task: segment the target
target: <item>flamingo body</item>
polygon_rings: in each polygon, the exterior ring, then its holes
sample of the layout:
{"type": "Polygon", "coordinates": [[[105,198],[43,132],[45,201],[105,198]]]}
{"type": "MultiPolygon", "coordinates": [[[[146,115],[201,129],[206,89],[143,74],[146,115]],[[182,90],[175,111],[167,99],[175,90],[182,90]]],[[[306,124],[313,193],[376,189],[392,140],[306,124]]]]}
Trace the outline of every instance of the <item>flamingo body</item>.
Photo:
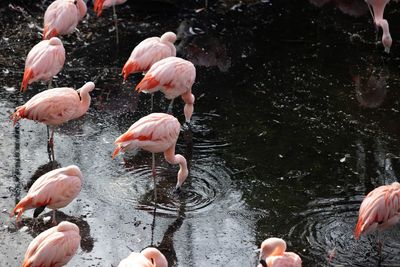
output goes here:
{"type": "Polygon", "coordinates": [[[87,6],[83,0],[56,0],[48,7],[45,13],[44,18],[44,22],[43,39],[49,39],[52,37],[60,35],[66,35],[72,33],[75,29],[79,21],[83,19],[86,14],[87,10],[87,6]]]}
{"type": "Polygon", "coordinates": [[[62,43],[60,39],[56,37],[54,37],[49,40],[44,40],[35,45],[29,52],[25,62],[25,67],[23,79],[21,86],[21,90],[24,91],[27,89],[28,85],[38,80],[47,81],[51,80],[53,76],[54,76],[60,72],[64,64],[65,60],[65,50],[62,43]]]}
{"type": "Polygon", "coordinates": [[[81,239],[78,226],[69,222],[64,221],[57,225],[47,230],[38,235],[30,244],[25,254],[22,267],[58,267],[63,266],[69,262],[75,254],[79,246],[81,239]]]}
{"type": "Polygon", "coordinates": [[[159,153],[164,152],[165,159],[171,164],[179,164],[180,168],[177,179],[177,188],[179,188],[183,183],[188,175],[187,163],[185,158],[181,155],[177,154],[175,156],[175,147],[180,131],[180,124],[178,120],[171,115],[162,113],[152,113],[138,120],[123,134],[114,141],[117,146],[113,154],[113,159],[120,151],[124,151],[136,149],[142,149],[154,153],[159,153]]]}
{"type": "Polygon", "coordinates": [[[399,222],[400,218],[400,183],[395,182],[390,185],[384,185],[375,189],[368,194],[363,201],[360,207],[358,221],[354,233],[356,239],[359,239],[361,234],[368,234],[376,230],[383,230],[391,227],[399,222]]]}
{"type": "Polygon", "coordinates": [[[98,13],[97,14],[98,17],[101,16],[103,9],[106,9],[114,5],[119,5],[124,3],[128,0],[95,0],[94,3],[94,11],[98,13]]]}
{"type": "Polygon", "coordinates": [[[158,61],[164,58],[172,56],[175,57],[176,55],[176,49],[174,43],[176,40],[176,35],[172,32],[168,32],[159,37],[151,37],[144,40],[137,45],[132,52],[129,58],[125,64],[122,71],[125,81],[129,74],[137,72],[144,72],[148,71],[153,64],[158,61]]]}
{"type": "Polygon", "coordinates": [[[118,266],[119,267],[168,267],[168,263],[165,257],[160,251],[155,248],[150,247],[145,249],[140,253],[137,253],[133,252],[126,258],[121,261],[118,266]]]}
{"type": "Polygon", "coordinates": [[[260,259],[260,263],[257,267],[265,267],[265,265],[269,267],[301,267],[302,263],[301,259],[296,253],[290,252],[286,252],[286,243],[283,239],[277,238],[269,238],[262,242],[261,247],[260,259]]]}
{"type": "Polygon", "coordinates": [[[80,192],[83,176],[79,168],[74,165],[70,165],[70,166],[53,170],[43,175],[35,181],[24,198],[22,198],[13,210],[10,216],[13,217],[15,213],[18,213],[16,220],[18,221],[25,210],[46,206],[54,210],[67,206],[80,192]]]}
{"type": "Polygon", "coordinates": [[[89,82],[77,91],[72,88],[59,88],[49,89],[37,94],[33,97],[25,104],[16,108],[16,110],[12,116],[15,124],[18,121],[23,118],[40,122],[50,126],[56,126],[81,116],[88,110],[91,100],[89,94],[95,87],[94,82],[89,82]]]}
{"type": "Polygon", "coordinates": [[[192,63],[178,57],[168,57],[156,62],[155,62],[139,84],[136,86],[136,90],[140,92],[151,93],[158,91],[162,91],[167,99],[174,99],[180,95],[185,103],[184,112],[187,123],[190,122],[194,107],[193,106],[195,98],[191,91],[192,86],[195,80],[196,74],[196,69],[192,63]]]}

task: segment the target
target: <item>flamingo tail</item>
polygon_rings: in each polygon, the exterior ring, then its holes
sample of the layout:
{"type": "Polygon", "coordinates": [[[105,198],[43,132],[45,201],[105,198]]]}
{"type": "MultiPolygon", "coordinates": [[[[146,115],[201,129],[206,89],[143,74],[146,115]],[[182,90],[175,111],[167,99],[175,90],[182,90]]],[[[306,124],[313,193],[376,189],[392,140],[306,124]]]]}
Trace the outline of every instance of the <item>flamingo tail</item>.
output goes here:
{"type": "Polygon", "coordinates": [[[49,33],[48,26],[45,26],[43,32],[43,40],[48,40],[59,35],[58,31],[55,29],[53,28],[49,33]]]}
{"type": "Polygon", "coordinates": [[[95,0],[94,5],[94,11],[97,12],[97,16],[100,17],[102,13],[103,8],[104,0],[95,0]]]}
{"type": "Polygon", "coordinates": [[[21,89],[19,89],[23,92],[25,92],[28,86],[29,80],[33,78],[34,77],[34,73],[33,73],[32,69],[28,68],[26,70],[25,68],[23,79],[21,86],[21,89]]]}
{"type": "Polygon", "coordinates": [[[25,110],[25,106],[22,106],[18,107],[16,111],[11,115],[11,119],[12,119],[14,123],[14,127],[15,125],[20,119],[25,118],[25,113],[24,115],[25,110]]]}
{"type": "Polygon", "coordinates": [[[146,75],[142,80],[136,87],[135,90],[139,91],[140,92],[144,90],[149,90],[159,85],[161,83],[151,75],[146,75]]]}
{"type": "Polygon", "coordinates": [[[32,198],[30,197],[26,198],[23,198],[16,206],[13,210],[10,215],[11,218],[15,216],[15,213],[19,213],[17,215],[16,222],[18,222],[23,213],[26,209],[26,208],[32,204],[32,198]]]}
{"type": "Polygon", "coordinates": [[[364,221],[362,217],[359,217],[357,224],[354,231],[354,235],[356,240],[358,240],[359,239],[361,234],[362,228],[364,221]]]}
{"type": "Polygon", "coordinates": [[[122,72],[123,77],[124,75],[124,80],[127,80],[129,74],[136,72],[143,71],[140,68],[139,64],[137,62],[131,61],[129,60],[124,66],[122,72]]]}

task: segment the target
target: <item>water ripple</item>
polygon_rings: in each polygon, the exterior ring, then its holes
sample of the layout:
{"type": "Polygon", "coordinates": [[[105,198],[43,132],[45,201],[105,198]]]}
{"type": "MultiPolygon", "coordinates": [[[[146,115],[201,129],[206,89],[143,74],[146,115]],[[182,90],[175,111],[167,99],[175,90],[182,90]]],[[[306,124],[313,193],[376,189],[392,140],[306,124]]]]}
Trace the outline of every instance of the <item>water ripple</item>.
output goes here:
{"type": "Polygon", "coordinates": [[[353,235],[354,228],[357,220],[359,205],[360,207],[362,197],[346,199],[341,198],[333,199],[319,199],[309,203],[308,210],[301,214],[304,218],[299,222],[293,226],[289,233],[290,239],[298,241],[299,247],[304,245],[308,248],[303,250],[302,258],[311,262],[315,262],[324,263],[329,266],[367,266],[383,264],[385,266],[397,266],[400,261],[400,255],[392,252],[400,250],[400,231],[393,229],[380,234],[381,239],[383,243],[381,260],[379,259],[376,235],[370,235],[365,237],[361,237],[359,241],[356,241],[353,235]]]}

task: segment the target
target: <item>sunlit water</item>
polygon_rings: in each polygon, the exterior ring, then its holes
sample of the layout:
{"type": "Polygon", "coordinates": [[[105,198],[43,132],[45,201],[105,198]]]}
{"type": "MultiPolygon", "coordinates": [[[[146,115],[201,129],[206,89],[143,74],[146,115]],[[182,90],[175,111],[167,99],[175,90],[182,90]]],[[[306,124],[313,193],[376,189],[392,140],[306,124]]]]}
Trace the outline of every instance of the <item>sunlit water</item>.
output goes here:
{"type": "MultiPolygon", "coordinates": [[[[109,9],[98,19],[91,10],[79,27],[79,32],[63,38],[68,57],[63,70],[55,79],[55,85],[79,88],[88,80],[96,81],[90,109],[85,116],[60,127],[55,134],[56,165],[49,164],[46,149],[46,127],[40,124],[22,120],[14,129],[9,118],[14,109],[45,88],[44,84],[34,83],[25,94],[19,93],[25,57],[31,47],[40,40],[43,13],[48,2],[14,1],[11,7],[7,1],[0,5],[1,24],[0,73],[0,137],[2,162],[0,166],[1,227],[0,266],[18,266],[30,240],[51,225],[42,221],[52,213],[46,212],[35,225],[28,210],[18,228],[7,214],[39,176],[55,167],[77,164],[84,174],[83,188],[76,201],[57,212],[57,219],[75,222],[80,228],[82,236],[81,249],[68,266],[115,266],[133,250],[138,251],[150,245],[158,246],[166,255],[171,266],[256,266],[258,255],[256,249],[264,239],[271,236],[282,237],[287,241],[289,250],[299,253],[305,266],[400,266],[400,234],[398,226],[382,234],[382,257],[378,256],[376,236],[372,235],[356,241],[353,236],[359,206],[365,194],[377,186],[398,180],[400,174],[398,137],[399,133],[399,49],[396,43],[400,31],[391,26],[394,43],[390,55],[384,55],[382,45],[375,45],[375,31],[363,0],[349,6],[337,1],[324,5],[316,1],[242,1],[241,5],[234,1],[211,2],[211,10],[195,12],[203,3],[172,1],[166,3],[128,4],[118,7],[120,44],[115,45],[115,30],[109,9]],[[123,154],[111,161],[114,140],[138,119],[150,112],[150,97],[132,92],[142,76],[138,73],[123,83],[120,72],[133,47],[144,38],[160,34],[168,30],[178,32],[177,54],[194,62],[197,68],[196,82],[193,89],[196,99],[191,129],[182,127],[176,150],[188,159],[190,173],[179,194],[174,192],[178,167],[169,165],[161,154],[156,155],[157,200],[155,204],[150,152],[142,151],[135,155],[123,154]]],[[[169,103],[157,93],[153,111],[165,111],[169,103]]],[[[399,22],[395,5],[391,4],[387,17],[392,26],[399,22]]],[[[175,102],[173,113],[183,123],[183,105],[180,99],[175,102]]]]}

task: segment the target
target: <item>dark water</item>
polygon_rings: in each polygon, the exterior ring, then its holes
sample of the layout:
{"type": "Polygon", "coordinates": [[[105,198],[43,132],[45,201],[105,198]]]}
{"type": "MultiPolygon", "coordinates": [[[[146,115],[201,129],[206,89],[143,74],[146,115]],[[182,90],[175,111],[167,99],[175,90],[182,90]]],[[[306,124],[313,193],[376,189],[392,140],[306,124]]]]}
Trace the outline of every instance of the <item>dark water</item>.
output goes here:
{"type": "MultiPolygon", "coordinates": [[[[398,11],[396,4],[389,4],[385,16],[390,24],[394,42],[390,55],[384,55],[382,46],[375,44],[376,37],[370,16],[363,1],[322,3],[301,1],[210,1],[211,8],[207,11],[195,12],[204,2],[177,1],[129,3],[118,7],[120,43],[117,47],[110,9],[97,19],[90,8],[89,14],[79,26],[79,31],[63,39],[67,54],[66,65],[55,81],[58,86],[79,87],[89,80],[96,80],[96,89],[92,94],[92,104],[86,115],[59,128],[55,136],[55,152],[59,166],[78,165],[84,173],[84,184],[78,199],[57,213],[58,220],[71,220],[79,225],[83,239],[80,250],[68,266],[115,266],[133,250],[138,251],[152,244],[165,253],[171,266],[256,266],[258,255],[255,250],[265,238],[272,236],[281,237],[287,241],[289,250],[299,253],[305,266],[400,266],[400,228],[396,227],[381,235],[383,246],[381,259],[376,249],[376,236],[363,237],[358,243],[353,236],[359,206],[365,194],[377,186],[398,180],[400,169],[399,153],[400,109],[398,86],[400,81],[398,11]],[[122,84],[121,69],[133,47],[145,38],[161,34],[169,29],[179,33],[178,54],[196,63],[197,77],[193,90],[196,99],[192,130],[181,132],[176,151],[188,157],[190,168],[189,177],[180,195],[173,194],[177,169],[167,164],[161,155],[156,156],[158,179],[158,202],[154,218],[153,183],[151,176],[151,155],[145,152],[112,160],[113,141],[135,121],[150,112],[150,98],[146,95],[138,95],[132,90],[142,77],[138,74],[122,84]]],[[[25,57],[32,46],[39,41],[46,1],[5,1],[0,4],[1,25],[0,56],[0,134],[2,162],[0,166],[1,227],[0,232],[1,266],[19,266],[30,240],[50,225],[41,223],[33,228],[32,212],[27,212],[18,230],[7,214],[19,199],[24,196],[34,180],[52,167],[46,154],[46,130],[43,125],[24,120],[14,129],[9,118],[14,109],[45,88],[45,84],[35,83],[23,95],[19,91],[25,57]]],[[[155,96],[155,111],[165,111],[168,104],[160,94],[155,96]]],[[[177,99],[173,113],[183,122],[182,101],[177,99]]]]}

